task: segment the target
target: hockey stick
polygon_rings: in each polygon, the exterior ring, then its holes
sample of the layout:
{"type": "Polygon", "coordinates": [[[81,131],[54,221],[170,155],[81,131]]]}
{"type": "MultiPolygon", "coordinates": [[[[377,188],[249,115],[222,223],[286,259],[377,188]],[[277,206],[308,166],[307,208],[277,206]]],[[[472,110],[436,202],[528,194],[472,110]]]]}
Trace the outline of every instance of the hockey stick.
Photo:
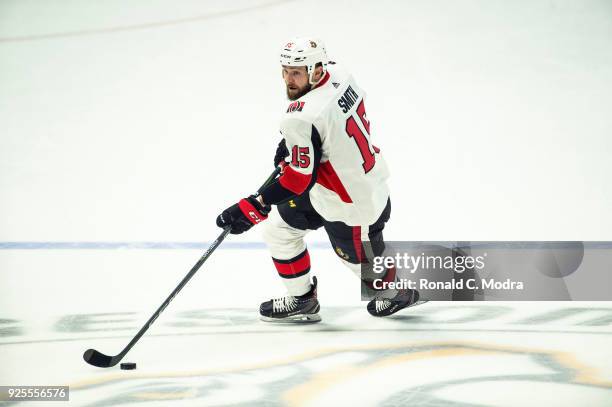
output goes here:
{"type": "MultiPolygon", "coordinates": [[[[145,333],[169,304],[199,269],[203,264],[224,240],[229,233],[231,228],[227,226],[217,238],[208,248],[197,262],[179,284],[144,325],[136,335],[118,355],[110,356],[104,354],[94,349],[89,349],[84,352],[83,359],[89,364],[97,367],[106,368],[114,366],[122,360],[129,351],[145,333]]],[[[273,173],[268,178],[262,186],[258,189],[258,193],[274,180],[280,171],[278,166],[273,173]]]]}

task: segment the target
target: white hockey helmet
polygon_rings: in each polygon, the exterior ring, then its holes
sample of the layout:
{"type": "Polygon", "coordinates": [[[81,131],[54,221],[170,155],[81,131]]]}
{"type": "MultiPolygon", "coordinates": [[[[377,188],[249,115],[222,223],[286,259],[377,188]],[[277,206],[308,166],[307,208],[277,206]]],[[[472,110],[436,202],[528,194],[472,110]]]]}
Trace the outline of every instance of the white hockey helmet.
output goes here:
{"type": "Polygon", "coordinates": [[[306,66],[309,77],[309,83],[314,84],[313,78],[317,62],[321,63],[323,68],[323,74],[327,71],[328,60],[324,43],[318,39],[305,37],[293,38],[286,42],[283,47],[280,54],[280,59],[281,65],[288,66],[306,66]]]}

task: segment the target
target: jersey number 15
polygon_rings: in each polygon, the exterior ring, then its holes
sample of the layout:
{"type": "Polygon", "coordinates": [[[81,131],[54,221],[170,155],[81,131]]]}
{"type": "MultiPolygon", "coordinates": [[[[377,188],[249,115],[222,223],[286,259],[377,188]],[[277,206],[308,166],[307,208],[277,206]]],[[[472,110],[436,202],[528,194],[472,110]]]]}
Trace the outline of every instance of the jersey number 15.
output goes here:
{"type": "Polygon", "coordinates": [[[356,143],[361,155],[363,159],[362,167],[367,174],[374,166],[376,162],[374,152],[380,152],[375,146],[370,147],[370,144],[368,136],[370,135],[370,124],[366,117],[366,114],[363,99],[358,106],[356,113],[367,133],[367,137],[362,131],[358,125],[354,116],[354,114],[347,118],[345,129],[349,137],[353,138],[356,143]]]}

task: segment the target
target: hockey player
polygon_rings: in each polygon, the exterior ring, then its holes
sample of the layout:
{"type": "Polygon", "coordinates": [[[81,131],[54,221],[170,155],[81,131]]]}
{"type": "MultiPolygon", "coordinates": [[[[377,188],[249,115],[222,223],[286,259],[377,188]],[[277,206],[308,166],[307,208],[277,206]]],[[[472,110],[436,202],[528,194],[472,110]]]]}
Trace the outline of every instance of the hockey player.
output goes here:
{"type": "MultiPolygon", "coordinates": [[[[361,278],[361,265],[369,262],[363,242],[370,241],[367,246],[374,255],[380,255],[384,248],[383,229],[390,216],[391,207],[387,183],[388,169],[380,150],[370,142],[370,124],[365,109],[364,92],[350,75],[328,59],[324,45],[319,39],[296,38],[286,42],[281,51],[280,58],[288,102],[284,108],[279,130],[283,137],[277,149],[274,164],[283,166],[281,176],[258,195],[245,198],[222,212],[217,218],[217,226],[222,227],[231,226],[231,233],[238,234],[267,219],[264,238],[270,250],[273,262],[288,291],[287,296],[261,303],[260,313],[263,320],[276,322],[295,321],[319,321],[319,304],[316,294],[317,279],[310,277],[310,257],[303,238],[309,231],[323,227],[327,233],[334,250],[342,262],[361,278]],[[277,211],[271,212],[271,205],[276,205],[277,211]]],[[[418,301],[418,292],[410,290],[383,293],[368,303],[367,309],[373,316],[388,316],[418,301]]],[[[389,269],[384,276],[384,281],[394,281],[395,269],[389,269]]],[[[372,284],[363,278],[365,284],[372,284]]]]}

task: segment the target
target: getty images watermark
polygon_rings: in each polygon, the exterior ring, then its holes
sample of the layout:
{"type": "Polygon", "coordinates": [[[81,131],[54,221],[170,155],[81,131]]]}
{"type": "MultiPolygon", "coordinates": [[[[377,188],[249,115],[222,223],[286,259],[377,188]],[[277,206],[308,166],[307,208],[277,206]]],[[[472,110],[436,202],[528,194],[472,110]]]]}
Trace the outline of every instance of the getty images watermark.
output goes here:
{"type": "Polygon", "coordinates": [[[612,291],[607,288],[612,286],[612,273],[608,272],[612,267],[612,242],[396,242],[386,242],[383,247],[380,242],[366,243],[363,248],[368,260],[362,264],[362,299],[369,300],[384,290],[411,289],[419,290],[421,297],[431,300],[515,300],[535,301],[540,300],[612,300],[612,291]]]}
{"type": "MultiPolygon", "coordinates": [[[[484,270],[487,253],[480,256],[427,255],[423,253],[416,256],[405,253],[396,253],[395,256],[374,256],[373,261],[373,272],[381,275],[388,269],[395,268],[401,276],[401,271],[414,274],[419,270],[443,270],[460,274],[468,270],[484,270]]],[[[479,280],[475,278],[459,279],[452,279],[448,281],[431,281],[427,278],[421,278],[417,280],[400,277],[394,281],[384,281],[382,277],[373,279],[373,287],[378,290],[395,289],[417,289],[421,290],[430,289],[461,289],[465,288],[472,289],[484,288],[497,289],[524,289],[523,281],[513,281],[509,279],[498,281],[492,278],[479,280]]]]}

